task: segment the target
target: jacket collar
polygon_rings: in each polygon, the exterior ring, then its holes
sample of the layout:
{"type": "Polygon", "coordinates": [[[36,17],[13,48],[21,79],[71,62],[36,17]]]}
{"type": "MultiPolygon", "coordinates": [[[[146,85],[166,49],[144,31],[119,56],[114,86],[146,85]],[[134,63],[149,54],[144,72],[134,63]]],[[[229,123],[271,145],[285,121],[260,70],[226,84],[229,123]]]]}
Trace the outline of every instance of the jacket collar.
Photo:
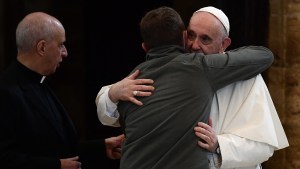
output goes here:
{"type": "Polygon", "coordinates": [[[147,53],[146,56],[146,60],[151,60],[151,59],[163,57],[167,55],[174,54],[179,54],[177,55],[188,52],[182,47],[177,45],[166,45],[164,46],[158,47],[150,49],[147,53]]]}

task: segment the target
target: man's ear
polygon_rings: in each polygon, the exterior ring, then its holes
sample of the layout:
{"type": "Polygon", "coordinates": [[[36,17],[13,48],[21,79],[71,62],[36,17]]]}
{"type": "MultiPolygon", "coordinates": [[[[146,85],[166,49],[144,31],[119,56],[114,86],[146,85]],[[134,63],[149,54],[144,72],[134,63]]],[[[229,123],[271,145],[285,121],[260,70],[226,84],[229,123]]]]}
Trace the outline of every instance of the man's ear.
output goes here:
{"type": "Polygon", "coordinates": [[[231,43],[231,39],[228,37],[227,37],[223,40],[222,44],[223,52],[224,52],[231,43]]]}
{"type": "Polygon", "coordinates": [[[45,40],[41,40],[37,43],[36,47],[37,53],[41,54],[39,55],[44,55],[46,47],[46,41],[45,40]]]}
{"type": "Polygon", "coordinates": [[[148,50],[148,49],[145,43],[143,41],[142,46],[143,49],[146,53],[148,50]]]}

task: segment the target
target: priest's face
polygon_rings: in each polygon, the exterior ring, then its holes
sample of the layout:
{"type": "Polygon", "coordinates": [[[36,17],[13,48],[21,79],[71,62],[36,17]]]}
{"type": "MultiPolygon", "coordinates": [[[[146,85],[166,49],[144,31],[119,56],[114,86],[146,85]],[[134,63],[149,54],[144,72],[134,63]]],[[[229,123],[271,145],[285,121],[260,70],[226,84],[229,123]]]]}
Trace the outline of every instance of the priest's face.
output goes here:
{"type": "Polygon", "coordinates": [[[65,58],[68,56],[67,50],[64,44],[65,40],[65,32],[63,28],[60,28],[57,32],[54,38],[50,41],[46,43],[45,54],[46,52],[45,59],[45,63],[46,75],[53,74],[60,65],[60,64],[63,60],[65,58]]]}

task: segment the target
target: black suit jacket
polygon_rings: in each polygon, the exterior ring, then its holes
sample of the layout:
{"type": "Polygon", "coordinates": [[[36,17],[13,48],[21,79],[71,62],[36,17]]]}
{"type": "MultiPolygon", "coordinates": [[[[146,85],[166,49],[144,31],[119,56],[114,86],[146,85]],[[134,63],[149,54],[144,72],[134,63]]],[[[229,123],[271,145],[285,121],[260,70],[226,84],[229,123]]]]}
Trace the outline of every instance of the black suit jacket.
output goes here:
{"type": "MultiPolygon", "coordinates": [[[[11,169],[60,169],[60,163],[59,159],[80,156],[81,160],[90,159],[86,156],[97,156],[99,160],[106,159],[105,148],[103,139],[95,141],[86,142],[83,144],[79,144],[77,134],[74,126],[66,111],[59,101],[46,84],[40,82],[42,76],[30,70],[18,62],[14,62],[1,76],[0,81],[0,158],[0,168],[11,169]]],[[[88,165],[82,160],[83,167],[88,165]]]]}

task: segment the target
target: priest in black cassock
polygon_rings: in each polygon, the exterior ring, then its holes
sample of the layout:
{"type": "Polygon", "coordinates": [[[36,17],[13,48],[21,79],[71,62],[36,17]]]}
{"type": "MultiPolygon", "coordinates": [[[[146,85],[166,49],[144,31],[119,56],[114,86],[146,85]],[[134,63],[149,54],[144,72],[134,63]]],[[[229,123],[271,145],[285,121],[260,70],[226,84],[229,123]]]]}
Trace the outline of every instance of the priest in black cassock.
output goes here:
{"type": "MultiPolygon", "coordinates": [[[[63,25],[55,18],[47,14],[40,12],[28,14],[19,24],[16,31],[16,38],[18,53],[17,58],[6,71],[1,74],[0,81],[0,165],[0,169],[65,169],[94,168],[88,161],[91,159],[98,159],[100,161],[120,158],[120,145],[123,140],[123,135],[106,139],[87,141],[84,143],[80,142],[72,122],[66,111],[59,101],[44,81],[46,76],[53,74],[59,66],[60,62],[68,55],[66,47],[64,46],[65,38],[65,31],[63,25]]],[[[98,167],[104,164],[99,164],[98,167]]]]}

